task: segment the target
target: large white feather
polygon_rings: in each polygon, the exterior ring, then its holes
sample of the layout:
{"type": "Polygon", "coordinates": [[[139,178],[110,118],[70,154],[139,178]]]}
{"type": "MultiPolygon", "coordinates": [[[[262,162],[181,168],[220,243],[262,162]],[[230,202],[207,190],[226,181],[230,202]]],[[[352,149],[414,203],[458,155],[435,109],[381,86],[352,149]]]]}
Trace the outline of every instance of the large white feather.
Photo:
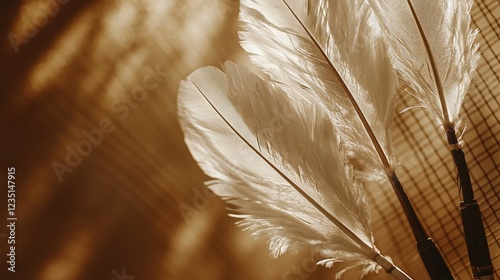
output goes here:
{"type": "Polygon", "coordinates": [[[442,126],[454,128],[459,119],[460,109],[476,69],[479,56],[478,47],[474,42],[477,32],[470,29],[470,11],[473,0],[443,0],[439,1],[431,0],[367,0],[373,8],[375,17],[382,27],[382,33],[391,45],[393,62],[401,77],[411,89],[410,93],[416,97],[421,105],[432,113],[442,126]]]}
{"type": "Polygon", "coordinates": [[[387,55],[387,45],[377,37],[369,24],[370,10],[363,0],[337,1],[285,1],[241,0],[240,20],[244,31],[240,31],[241,45],[250,53],[252,61],[263,68],[277,84],[291,93],[321,103],[337,125],[346,159],[364,179],[381,181],[387,178],[386,173],[394,170],[394,164],[390,150],[389,130],[392,117],[396,78],[387,55]]]}
{"type": "MultiPolygon", "coordinates": [[[[225,67],[226,73],[212,67],[207,67],[197,70],[181,83],[178,102],[180,122],[184,132],[186,142],[192,154],[206,174],[216,179],[207,183],[214,192],[236,206],[236,217],[242,218],[240,224],[250,230],[256,235],[267,237],[272,256],[277,256],[289,250],[294,251],[306,248],[318,252],[321,257],[319,263],[329,266],[338,261],[350,261],[349,268],[361,266],[363,273],[379,270],[383,266],[386,271],[394,265],[380,255],[374,244],[370,224],[370,216],[361,187],[349,181],[342,164],[336,156],[338,149],[334,128],[328,116],[314,105],[304,101],[291,101],[283,90],[263,81],[260,77],[241,67],[226,62],[225,67]]],[[[399,279],[410,279],[396,268],[391,275],[399,279]]]]}

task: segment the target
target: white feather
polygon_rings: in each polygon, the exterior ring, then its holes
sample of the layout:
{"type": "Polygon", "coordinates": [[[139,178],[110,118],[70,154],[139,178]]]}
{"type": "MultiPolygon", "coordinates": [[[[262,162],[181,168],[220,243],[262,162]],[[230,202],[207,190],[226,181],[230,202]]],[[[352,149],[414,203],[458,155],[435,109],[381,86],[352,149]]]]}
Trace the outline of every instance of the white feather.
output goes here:
{"type": "MultiPolygon", "coordinates": [[[[379,250],[374,246],[370,223],[370,216],[361,187],[349,181],[342,163],[336,156],[338,151],[334,127],[327,115],[315,105],[303,100],[291,100],[282,89],[266,82],[256,75],[241,67],[226,62],[224,72],[212,67],[205,67],[194,72],[180,85],[178,103],[180,122],[184,132],[186,142],[192,154],[206,174],[216,179],[207,183],[214,192],[236,206],[235,216],[243,219],[238,223],[257,235],[267,237],[273,257],[288,251],[308,249],[318,252],[322,258],[318,263],[329,266],[338,261],[350,261],[349,268],[361,266],[363,273],[378,271],[381,267],[379,263],[387,270],[394,265],[384,257],[380,261],[379,250]]],[[[410,279],[396,268],[400,279],[410,279]]]]}
{"type": "MultiPolygon", "coordinates": [[[[316,104],[329,115],[337,130],[343,160],[354,169],[354,178],[363,181],[375,181],[381,183],[389,179],[410,223],[418,245],[425,244],[429,238],[422,226],[408,198],[395,173],[395,160],[391,154],[389,131],[393,113],[397,79],[388,54],[389,48],[384,40],[380,37],[380,27],[371,16],[371,9],[364,0],[285,0],[277,1],[255,0],[241,0],[240,19],[244,30],[240,32],[241,45],[250,54],[250,58],[268,74],[276,85],[284,89],[294,100],[302,98],[316,104]]],[[[421,253],[427,268],[435,265],[434,259],[442,260],[438,252],[430,259],[421,253]]],[[[447,268],[446,264],[442,261],[438,265],[444,272],[447,268]]],[[[439,252],[433,243],[433,251],[439,252]]]]}
{"type": "Polygon", "coordinates": [[[457,181],[462,199],[461,205],[465,205],[461,210],[467,248],[474,278],[493,278],[493,268],[479,208],[476,202],[464,153],[460,146],[462,132],[460,125],[460,109],[476,69],[479,57],[478,45],[473,42],[478,32],[470,28],[472,0],[439,0],[368,0],[374,11],[374,20],[381,25],[381,32],[390,44],[394,66],[409,87],[408,91],[418,100],[420,106],[426,108],[435,118],[445,131],[457,175],[457,181]],[[466,221],[476,221],[471,223],[466,221]]]}
{"type": "Polygon", "coordinates": [[[450,126],[457,131],[456,124],[459,120],[460,109],[476,69],[479,57],[478,46],[474,42],[477,32],[470,29],[470,11],[473,0],[443,0],[439,1],[431,0],[367,0],[373,8],[375,18],[379,22],[385,37],[391,46],[394,65],[401,77],[411,89],[410,93],[417,98],[421,106],[430,111],[444,128],[450,126]]]}
{"type": "Polygon", "coordinates": [[[388,177],[386,173],[394,171],[394,161],[391,154],[389,132],[396,89],[396,77],[387,55],[387,47],[383,41],[376,37],[376,32],[369,24],[370,10],[363,0],[339,1],[284,1],[242,0],[240,14],[243,30],[240,34],[241,44],[251,55],[252,61],[263,68],[279,86],[283,88],[290,94],[294,94],[321,104],[337,126],[345,158],[363,179],[382,181],[388,177]]]}

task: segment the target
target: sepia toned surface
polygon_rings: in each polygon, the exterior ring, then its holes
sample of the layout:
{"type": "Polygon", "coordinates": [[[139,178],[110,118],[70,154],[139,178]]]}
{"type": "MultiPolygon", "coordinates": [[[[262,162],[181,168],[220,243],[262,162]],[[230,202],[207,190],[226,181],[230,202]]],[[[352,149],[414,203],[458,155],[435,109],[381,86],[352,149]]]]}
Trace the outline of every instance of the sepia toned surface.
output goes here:
{"type": "MultiPolygon", "coordinates": [[[[45,280],[74,279],[199,280],[222,279],[335,279],[335,270],[314,266],[308,253],[271,258],[264,240],[257,239],[234,225],[235,219],[227,216],[226,205],[202,186],[207,179],[188,152],[177,120],[176,98],[179,82],[195,69],[207,65],[219,66],[225,59],[248,64],[247,56],[238,45],[237,31],[238,1],[229,0],[99,1],[7,1],[1,4],[0,33],[3,37],[0,54],[1,174],[7,178],[7,166],[15,166],[16,175],[16,273],[7,272],[6,190],[1,192],[0,263],[0,279],[26,279],[45,280]]],[[[471,279],[466,249],[459,214],[459,197],[453,167],[443,134],[423,110],[414,109],[396,117],[393,129],[393,141],[400,163],[398,173],[425,227],[439,246],[457,279],[471,279]]],[[[495,0],[477,1],[473,9],[473,22],[480,30],[479,41],[482,55],[477,76],[463,107],[465,125],[464,146],[477,199],[481,207],[497,279],[500,277],[500,124],[500,58],[500,3],[495,0]]],[[[428,279],[415,247],[409,226],[390,185],[368,186],[367,191],[373,214],[373,226],[377,246],[415,279],[428,279]]],[[[397,106],[398,111],[416,103],[403,92],[397,106]]],[[[369,275],[366,279],[390,279],[384,274],[369,275]]],[[[345,275],[342,279],[355,279],[354,273],[345,275]]]]}

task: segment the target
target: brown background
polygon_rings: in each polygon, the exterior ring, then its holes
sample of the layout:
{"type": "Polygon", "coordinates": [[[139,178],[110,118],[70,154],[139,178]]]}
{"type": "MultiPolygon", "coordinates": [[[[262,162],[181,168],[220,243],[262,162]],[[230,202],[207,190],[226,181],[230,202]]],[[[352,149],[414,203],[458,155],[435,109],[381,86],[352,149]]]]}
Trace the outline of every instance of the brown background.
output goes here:
{"type": "MultiPolygon", "coordinates": [[[[297,256],[288,254],[275,260],[270,258],[264,241],[255,239],[235,226],[234,219],[227,217],[224,203],[203,190],[205,177],[191,157],[185,145],[176,116],[176,95],[179,81],[197,68],[207,65],[219,66],[225,60],[248,62],[239,45],[236,33],[238,1],[227,0],[57,1],[2,1],[0,32],[2,39],[0,56],[1,168],[16,166],[17,214],[16,241],[17,273],[7,273],[5,259],[7,251],[6,227],[0,226],[0,279],[64,280],[69,279],[133,279],[119,276],[124,273],[138,280],[173,279],[334,279],[334,270],[312,267],[307,253],[297,256]],[[104,120],[113,128],[78,161],[58,178],[53,164],[65,164],[70,151],[83,147],[86,137],[82,131],[96,131],[104,120]],[[169,76],[157,76],[158,84],[141,96],[141,100],[130,99],[150,70],[157,68],[169,76]]],[[[452,164],[441,133],[421,109],[397,116],[393,130],[394,142],[401,165],[398,171],[417,210],[431,236],[436,240],[457,279],[471,279],[458,210],[459,199],[452,164]]],[[[477,197],[482,209],[495,268],[500,268],[500,155],[499,138],[500,4],[494,0],[476,2],[473,11],[474,24],[482,29],[479,38],[483,55],[478,75],[464,105],[465,148],[477,197]]],[[[370,188],[368,192],[373,212],[373,227],[378,247],[416,279],[428,279],[417,254],[408,225],[389,185],[370,188]]],[[[6,218],[6,188],[1,188],[1,224],[6,218]]],[[[413,101],[402,93],[397,109],[411,105],[413,101]]],[[[371,275],[368,279],[389,279],[385,274],[371,275]]],[[[342,279],[356,279],[351,274],[342,279]]]]}

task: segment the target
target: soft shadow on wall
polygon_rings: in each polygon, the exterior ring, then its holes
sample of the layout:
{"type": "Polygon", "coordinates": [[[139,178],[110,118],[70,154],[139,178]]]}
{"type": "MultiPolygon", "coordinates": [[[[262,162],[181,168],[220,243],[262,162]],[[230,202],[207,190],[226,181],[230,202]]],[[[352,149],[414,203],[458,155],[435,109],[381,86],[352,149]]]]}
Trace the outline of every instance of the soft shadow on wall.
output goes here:
{"type": "MultiPolygon", "coordinates": [[[[276,260],[270,259],[265,241],[256,239],[234,226],[234,219],[227,217],[226,205],[203,187],[206,178],[187,151],[177,120],[176,97],[179,81],[197,68],[207,65],[219,66],[225,60],[248,62],[240,47],[236,33],[239,1],[225,0],[109,1],[32,0],[2,2],[0,34],[4,34],[0,56],[0,90],[2,169],[12,166],[16,167],[16,215],[18,219],[16,230],[16,274],[0,270],[3,279],[34,279],[39,280],[86,279],[333,279],[335,271],[314,266],[307,253],[297,256],[288,254],[276,260]]],[[[372,192],[371,200],[379,202],[374,208],[374,228],[381,250],[394,257],[395,262],[417,279],[426,279],[420,261],[407,256],[415,254],[407,223],[402,218],[390,189],[372,192]]],[[[0,238],[0,262],[6,263],[6,241],[0,238]]],[[[370,276],[365,279],[390,279],[383,274],[370,276]]],[[[455,249],[446,242],[444,250],[455,249]]]]}

